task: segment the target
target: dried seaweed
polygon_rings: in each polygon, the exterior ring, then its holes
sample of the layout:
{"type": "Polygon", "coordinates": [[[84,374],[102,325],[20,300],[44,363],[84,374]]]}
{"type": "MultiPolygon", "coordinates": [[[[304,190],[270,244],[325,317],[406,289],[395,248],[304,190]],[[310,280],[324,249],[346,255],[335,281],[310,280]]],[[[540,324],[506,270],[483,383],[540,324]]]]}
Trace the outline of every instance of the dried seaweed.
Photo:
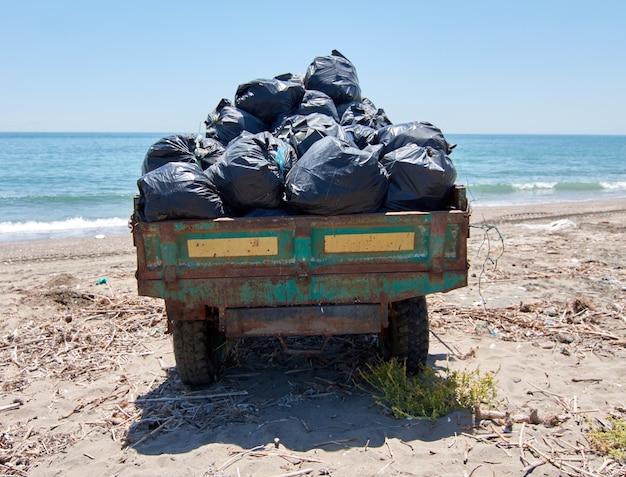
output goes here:
{"type": "MultiPolygon", "coordinates": [[[[223,379],[224,385],[207,391],[194,392],[183,386],[172,368],[148,381],[138,382],[127,369],[131,359],[152,354],[165,337],[166,321],[162,300],[131,296],[106,296],[55,288],[45,293],[31,292],[24,299],[27,307],[30,300],[46,310],[39,321],[30,320],[0,337],[0,372],[4,394],[17,394],[39,379],[85,385],[116,371],[116,387],[111,392],[77,401],[75,407],[57,418],[66,425],[51,432],[35,429],[30,421],[0,422],[0,473],[7,475],[25,475],[37,459],[65,451],[91,432],[108,433],[120,446],[137,447],[156,436],[186,426],[196,429],[214,429],[229,423],[258,422],[263,408],[330,395],[349,396],[354,390],[354,380],[358,369],[376,357],[376,336],[335,337],[320,356],[312,358],[285,354],[275,339],[243,339],[234,348],[235,352],[223,379]],[[300,380],[290,393],[277,400],[250,402],[245,390],[236,384],[238,376],[260,374],[271,367],[282,367],[287,375],[303,373],[314,367],[332,371],[330,379],[300,380]],[[95,416],[88,422],[76,418],[81,412],[95,416]]],[[[625,346],[623,319],[624,303],[616,301],[612,307],[602,307],[585,298],[577,298],[567,303],[545,301],[501,308],[448,306],[440,300],[429,297],[431,330],[444,338],[446,330],[454,329],[469,333],[488,333],[496,339],[512,341],[544,341],[571,353],[625,346]]],[[[518,446],[524,457],[525,472],[530,473],[535,466],[546,464],[560,465],[565,474],[575,475],[575,468],[596,476],[618,475],[618,464],[610,462],[592,472],[586,461],[572,461],[590,453],[587,447],[553,442],[546,448],[540,447],[529,426],[520,429],[518,446]]],[[[516,445],[510,434],[479,426],[472,435],[472,439],[506,449],[516,445]]],[[[300,339],[294,346],[318,347],[314,337],[300,339]]],[[[576,415],[571,403],[561,398],[560,404],[576,415]]],[[[6,406],[6,412],[21,407],[19,400],[6,406]]],[[[265,448],[255,457],[276,454],[265,448]]]]}

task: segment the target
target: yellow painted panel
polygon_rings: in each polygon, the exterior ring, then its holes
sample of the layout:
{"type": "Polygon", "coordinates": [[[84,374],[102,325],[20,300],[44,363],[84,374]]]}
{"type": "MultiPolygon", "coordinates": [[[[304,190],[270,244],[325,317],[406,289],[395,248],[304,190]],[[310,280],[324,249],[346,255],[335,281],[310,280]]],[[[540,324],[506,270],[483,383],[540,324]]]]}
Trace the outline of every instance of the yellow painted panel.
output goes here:
{"type": "Polygon", "coordinates": [[[232,238],[210,239],[191,239],[187,241],[189,258],[206,258],[229,257],[245,257],[274,255],[278,254],[278,237],[251,237],[249,238],[232,238]]]}
{"type": "Polygon", "coordinates": [[[379,233],[357,234],[327,235],[324,238],[324,249],[325,253],[355,253],[405,251],[414,250],[415,232],[397,232],[395,233],[379,233]]]}

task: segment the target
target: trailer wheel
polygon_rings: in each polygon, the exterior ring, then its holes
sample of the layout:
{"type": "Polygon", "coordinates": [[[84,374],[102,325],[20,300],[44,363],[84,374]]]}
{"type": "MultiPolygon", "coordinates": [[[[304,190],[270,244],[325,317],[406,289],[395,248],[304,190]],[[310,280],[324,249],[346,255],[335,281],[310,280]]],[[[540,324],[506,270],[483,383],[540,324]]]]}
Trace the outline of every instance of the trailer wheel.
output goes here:
{"type": "MultiPolygon", "coordinates": [[[[217,328],[217,320],[209,316],[203,319],[188,319],[174,319],[170,318],[170,307],[168,307],[168,317],[171,321],[171,329],[173,337],[173,348],[176,364],[177,372],[183,383],[190,386],[197,387],[206,386],[214,382],[225,359],[226,352],[225,347],[226,339],[224,333],[219,332],[217,328]]],[[[203,306],[197,312],[206,314],[211,310],[203,306]]]]}
{"type": "Polygon", "coordinates": [[[426,300],[424,295],[390,304],[389,325],[387,329],[383,331],[382,340],[388,354],[392,357],[405,358],[407,371],[415,373],[425,366],[428,358],[429,340],[429,326],[426,300]]]}

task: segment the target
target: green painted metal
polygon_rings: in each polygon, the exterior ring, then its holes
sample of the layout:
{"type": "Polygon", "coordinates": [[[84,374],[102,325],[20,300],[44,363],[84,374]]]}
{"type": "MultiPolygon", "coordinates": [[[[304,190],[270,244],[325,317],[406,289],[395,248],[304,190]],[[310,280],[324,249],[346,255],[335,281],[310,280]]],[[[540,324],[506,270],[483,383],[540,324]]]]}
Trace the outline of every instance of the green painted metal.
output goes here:
{"type": "Polygon", "coordinates": [[[217,308],[256,307],[264,306],[368,303],[383,304],[436,292],[443,292],[467,285],[467,261],[466,240],[468,235],[469,217],[464,187],[456,187],[451,210],[427,213],[415,212],[324,217],[310,216],[223,219],[200,221],[191,220],[142,223],[134,216],[133,231],[137,254],[137,281],[140,294],[189,303],[203,303],[217,308]],[[270,256],[190,257],[187,244],[189,240],[256,238],[261,237],[276,238],[279,253],[270,256]],[[326,253],[324,243],[325,237],[335,235],[352,235],[396,233],[414,233],[414,246],[409,250],[376,252],[366,251],[353,251],[342,253],[326,253]]]}
{"type": "Polygon", "coordinates": [[[166,283],[161,280],[142,281],[139,285],[139,295],[159,297],[187,303],[198,302],[214,307],[234,308],[249,306],[313,305],[328,304],[388,303],[426,294],[446,291],[465,286],[467,282],[466,272],[446,272],[441,281],[433,281],[428,273],[414,274],[385,274],[346,276],[333,275],[313,276],[309,280],[301,281],[296,278],[275,280],[265,277],[254,278],[197,280],[191,279],[181,279],[177,281],[178,286],[174,289],[168,288],[166,283]]]}

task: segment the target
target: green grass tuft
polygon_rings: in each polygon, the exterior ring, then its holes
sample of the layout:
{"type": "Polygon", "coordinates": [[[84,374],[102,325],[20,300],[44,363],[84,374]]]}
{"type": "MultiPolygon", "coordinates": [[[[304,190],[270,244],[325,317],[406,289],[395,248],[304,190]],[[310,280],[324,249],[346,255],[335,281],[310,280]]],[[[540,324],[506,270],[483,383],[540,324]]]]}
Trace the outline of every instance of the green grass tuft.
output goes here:
{"type": "Polygon", "coordinates": [[[607,418],[610,427],[600,426],[592,426],[591,430],[586,434],[593,449],[600,454],[608,456],[621,463],[626,463],[626,421],[609,415],[607,418]]]}
{"type": "Polygon", "coordinates": [[[422,418],[435,419],[457,410],[470,410],[477,404],[494,405],[497,397],[495,375],[491,373],[481,375],[480,371],[446,371],[442,374],[438,374],[432,368],[426,367],[418,374],[407,374],[406,366],[395,359],[368,366],[369,371],[361,373],[361,378],[379,392],[373,396],[379,405],[390,410],[396,418],[422,418]]]}

